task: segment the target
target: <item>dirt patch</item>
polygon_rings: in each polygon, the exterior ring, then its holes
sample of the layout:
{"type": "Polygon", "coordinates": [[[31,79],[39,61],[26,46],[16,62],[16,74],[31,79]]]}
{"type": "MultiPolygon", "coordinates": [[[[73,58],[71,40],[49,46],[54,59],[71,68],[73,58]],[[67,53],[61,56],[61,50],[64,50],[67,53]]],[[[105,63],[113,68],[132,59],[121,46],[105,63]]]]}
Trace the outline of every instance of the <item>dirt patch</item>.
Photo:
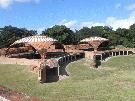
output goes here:
{"type": "Polygon", "coordinates": [[[12,58],[4,57],[0,57],[0,64],[13,64],[26,65],[30,65],[39,66],[40,62],[40,60],[36,59],[32,59],[18,58],[12,58]]]}
{"type": "Polygon", "coordinates": [[[0,86],[0,96],[4,97],[4,98],[9,100],[12,101],[42,101],[38,98],[28,96],[25,94],[15,91],[14,91],[2,86],[0,86]]]}

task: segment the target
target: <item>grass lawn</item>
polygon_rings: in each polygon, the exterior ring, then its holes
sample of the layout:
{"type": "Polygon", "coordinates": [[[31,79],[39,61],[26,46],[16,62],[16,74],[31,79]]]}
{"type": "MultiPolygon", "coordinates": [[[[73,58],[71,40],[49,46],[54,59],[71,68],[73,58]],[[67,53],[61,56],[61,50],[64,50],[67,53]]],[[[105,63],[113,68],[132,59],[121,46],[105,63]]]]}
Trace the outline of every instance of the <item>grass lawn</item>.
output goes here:
{"type": "Polygon", "coordinates": [[[27,66],[11,65],[0,65],[0,85],[4,86],[17,91],[25,93],[28,95],[41,98],[44,101],[135,101],[135,55],[130,56],[116,57],[115,57],[103,63],[102,64],[98,69],[94,69],[90,68],[90,60],[83,59],[68,65],[67,70],[68,71],[70,76],[66,79],[58,82],[42,84],[38,83],[36,75],[29,72],[28,71],[27,66]]]}

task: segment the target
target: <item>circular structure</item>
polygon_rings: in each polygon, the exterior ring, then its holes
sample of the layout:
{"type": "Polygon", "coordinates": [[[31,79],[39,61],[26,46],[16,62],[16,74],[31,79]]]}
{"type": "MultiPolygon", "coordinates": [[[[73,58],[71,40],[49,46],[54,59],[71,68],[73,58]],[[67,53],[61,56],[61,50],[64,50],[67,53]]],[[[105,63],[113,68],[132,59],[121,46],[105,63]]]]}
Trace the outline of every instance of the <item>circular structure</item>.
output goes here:
{"type": "Polygon", "coordinates": [[[109,41],[108,39],[100,37],[89,37],[91,38],[86,38],[80,41],[81,42],[86,42],[91,45],[93,46],[95,52],[96,50],[97,52],[98,47],[104,42],[109,41]]]}
{"type": "Polygon", "coordinates": [[[56,42],[58,40],[45,36],[41,36],[37,35],[35,36],[31,36],[23,38],[14,42],[12,45],[22,43],[31,43],[44,42],[56,42]]]}
{"type": "MultiPolygon", "coordinates": [[[[41,55],[41,58],[45,58],[47,51],[51,51],[52,52],[57,49],[63,49],[64,46],[55,39],[45,36],[35,35],[37,36],[31,36],[20,39],[16,41],[12,44],[11,44],[9,49],[8,47],[7,53],[14,53],[9,51],[12,50],[12,49],[11,47],[15,47],[15,49],[13,48],[13,50],[15,50],[17,51],[13,51],[17,53],[18,52],[19,54],[18,50],[22,52],[23,51],[19,48],[22,47],[26,47],[24,48],[29,47],[31,47],[41,55]]],[[[28,48],[27,50],[29,50],[28,48]]]]}
{"type": "Polygon", "coordinates": [[[30,45],[36,49],[37,50],[47,49],[53,44],[58,43],[58,41],[52,38],[45,36],[41,36],[37,35],[35,36],[31,36],[20,39],[16,41],[11,45],[10,46],[16,45],[19,44],[23,44],[30,45]]]}

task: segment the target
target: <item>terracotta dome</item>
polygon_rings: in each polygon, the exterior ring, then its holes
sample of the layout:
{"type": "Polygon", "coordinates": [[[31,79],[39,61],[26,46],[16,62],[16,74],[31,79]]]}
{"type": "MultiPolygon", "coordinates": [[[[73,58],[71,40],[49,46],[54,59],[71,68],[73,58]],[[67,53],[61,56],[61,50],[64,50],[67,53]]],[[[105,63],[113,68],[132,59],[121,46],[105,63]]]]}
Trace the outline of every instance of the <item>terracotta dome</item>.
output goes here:
{"type": "Polygon", "coordinates": [[[37,36],[31,36],[20,39],[14,42],[12,45],[22,43],[32,43],[45,42],[54,42],[58,40],[45,36],[35,35],[37,36]]]}
{"type": "Polygon", "coordinates": [[[88,43],[93,46],[95,52],[96,50],[97,52],[97,48],[104,42],[109,41],[108,39],[100,37],[89,37],[91,38],[86,38],[80,41],[80,43],[84,42],[88,43]]]}

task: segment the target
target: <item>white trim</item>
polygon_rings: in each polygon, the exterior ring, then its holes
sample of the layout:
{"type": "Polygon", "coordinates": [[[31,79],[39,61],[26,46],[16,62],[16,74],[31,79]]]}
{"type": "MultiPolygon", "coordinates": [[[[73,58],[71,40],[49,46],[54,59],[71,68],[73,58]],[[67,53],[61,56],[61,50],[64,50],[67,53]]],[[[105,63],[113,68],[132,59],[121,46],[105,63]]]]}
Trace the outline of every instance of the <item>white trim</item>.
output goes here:
{"type": "Polygon", "coordinates": [[[91,38],[86,38],[80,41],[80,42],[84,42],[95,41],[99,41],[97,40],[102,41],[108,41],[108,39],[100,37],[89,37],[91,38]]]}

